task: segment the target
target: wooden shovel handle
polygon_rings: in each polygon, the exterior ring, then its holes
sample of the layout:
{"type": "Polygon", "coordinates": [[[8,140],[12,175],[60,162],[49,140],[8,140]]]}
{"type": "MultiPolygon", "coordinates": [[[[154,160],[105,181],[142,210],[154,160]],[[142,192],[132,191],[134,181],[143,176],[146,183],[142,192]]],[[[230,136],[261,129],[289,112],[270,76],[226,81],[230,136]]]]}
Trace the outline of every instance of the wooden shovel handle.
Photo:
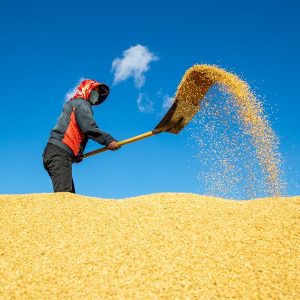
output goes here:
{"type": "MultiPolygon", "coordinates": [[[[153,130],[133,137],[116,143],[120,146],[135,142],[136,141],[152,136],[159,133],[161,131],[153,130]]],[[[106,148],[108,147],[104,147],[87,153],[82,155],[81,159],[82,158],[86,158],[90,156],[104,152],[110,149],[106,148]]]]}

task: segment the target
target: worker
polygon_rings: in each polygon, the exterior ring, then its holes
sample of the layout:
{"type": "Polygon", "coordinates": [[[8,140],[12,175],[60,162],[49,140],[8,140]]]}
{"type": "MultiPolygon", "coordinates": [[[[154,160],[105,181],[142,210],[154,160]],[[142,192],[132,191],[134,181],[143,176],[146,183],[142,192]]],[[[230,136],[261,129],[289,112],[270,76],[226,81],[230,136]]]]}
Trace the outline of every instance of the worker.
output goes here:
{"type": "Polygon", "coordinates": [[[63,111],[58,120],[57,124],[51,131],[50,137],[43,153],[43,164],[48,173],[51,178],[54,192],[68,192],[75,193],[75,189],[72,174],[72,164],[82,161],[82,155],[89,138],[107,147],[110,150],[116,150],[120,148],[116,139],[109,134],[99,129],[94,119],[92,107],[100,104],[109,96],[109,87],[105,84],[92,80],[88,79],[81,82],[74,96],[64,104],[63,111]]]}

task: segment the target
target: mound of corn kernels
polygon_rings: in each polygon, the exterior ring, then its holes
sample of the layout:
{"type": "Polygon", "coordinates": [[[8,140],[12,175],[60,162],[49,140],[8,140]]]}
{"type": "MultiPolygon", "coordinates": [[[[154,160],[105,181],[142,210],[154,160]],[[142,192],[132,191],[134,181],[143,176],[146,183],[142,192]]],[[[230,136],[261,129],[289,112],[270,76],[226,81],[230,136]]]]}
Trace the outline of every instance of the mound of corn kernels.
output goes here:
{"type": "Polygon", "coordinates": [[[228,200],[192,194],[179,194],[169,193],[149,195],[117,200],[92,198],[66,193],[54,194],[8,195],[0,195],[0,299],[162,299],[210,299],[225,298],[248,299],[300,299],[300,197],[278,198],[271,198],[243,201],[228,200]]]}

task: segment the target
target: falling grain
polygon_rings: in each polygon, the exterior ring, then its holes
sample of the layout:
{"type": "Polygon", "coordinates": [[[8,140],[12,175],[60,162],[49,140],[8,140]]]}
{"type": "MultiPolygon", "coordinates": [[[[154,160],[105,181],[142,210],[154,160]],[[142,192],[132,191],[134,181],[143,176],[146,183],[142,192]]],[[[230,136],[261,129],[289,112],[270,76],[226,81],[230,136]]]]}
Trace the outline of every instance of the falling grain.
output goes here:
{"type": "MultiPolygon", "coordinates": [[[[284,184],[281,178],[281,158],[278,149],[279,140],[273,131],[264,113],[261,103],[251,91],[247,83],[235,75],[215,66],[209,65],[195,65],[186,72],[177,90],[175,98],[180,99],[183,101],[192,102],[197,105],[199,99],[203,99],[211,87],[216,86],[223,94],[230,95],[231,102],[230,103],[231,107],[235,109],[236,113],[243,125],[241,133],[251,137],[250,141],[255,149],[255,155],[258,161],[267,183],[267,195],[274,196],[279,196],[282,192],[284,184]]],[[[224,164],[227,169],[230,168],[230,162],[225,161],[224,164]]],[[[217,159],[219,154],[217,152],[214,159],[217,159]]],[[[197,137],[197,132],[195,132],[193,137],[197,137]]],[[[200,101],[200,106],[203,104],[200,101]]],[[[251,176],[250,174],[245,176],[251,176]]]]}

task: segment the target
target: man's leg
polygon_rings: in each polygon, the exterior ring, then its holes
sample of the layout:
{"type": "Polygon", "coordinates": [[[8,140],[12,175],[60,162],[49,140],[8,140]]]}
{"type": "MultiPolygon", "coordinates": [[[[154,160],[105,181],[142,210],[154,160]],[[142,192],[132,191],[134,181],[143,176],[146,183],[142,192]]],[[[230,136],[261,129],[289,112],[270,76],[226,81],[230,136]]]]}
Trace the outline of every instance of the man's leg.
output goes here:
{"type": "Polygon", "coordinates": [[[64,158],[59,157],[49,162],[48,166],[50,175],[52,181],[53,187],[54,192],[69,192],[74,193],[74,187],[72,177],[72,164],[70,163],[64,158]]]}
{"type": "Polygon", "coordinates": [[[75,188],[74,182],[72,178],[72,193],[76,193],[75,188]]]}
{"type": "Polygon", "coordinates": [[[68,192],[75,193],[74,183],[72,177],[72,158],[62,149],[56,146],[51,145],[46,150],[44,154],[44,166],[51,178],[54,192],[68,192]]]}

